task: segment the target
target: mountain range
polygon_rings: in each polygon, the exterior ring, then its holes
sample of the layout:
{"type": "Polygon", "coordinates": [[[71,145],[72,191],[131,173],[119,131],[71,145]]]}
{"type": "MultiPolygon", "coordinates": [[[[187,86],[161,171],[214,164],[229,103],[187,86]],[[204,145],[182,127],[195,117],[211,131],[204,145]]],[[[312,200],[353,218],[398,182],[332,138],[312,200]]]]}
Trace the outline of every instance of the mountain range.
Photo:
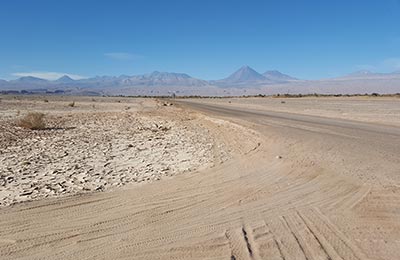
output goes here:
{"type": "Polygon", "coordinates": [[[276,71],[268,71],[263,75],[257,72],[248,66],[244,66],[225,79],[210,81],[194,78],[184,73],[176,73],[155,71],[149,74],[129,76],[125,75],[117,76],[98,76],[91,78],[75,80],[66,75],[56,80],[52,81],[47,80],[30,76],[22,77],[18,79],[9,81],[3,81],[0,84],[3,90],[4,88],[16,90],[23,89],[28,90],[39,87],[56,88],[64,87],[75,88],[108,88],[112,87],[116,88],[137,87],[159,87],[163,86],[199,87],[209,86],[228,87],[244,87],[257,84],[259,85],[285,82],[296,79],[276,71]]]}
{"type": "Polygon", "coordinates": [[[52,81],[28,76],[14,80],[6,81],[0,79],[0,90],[13,92],[20,91],[32,93],[51,93],[105,95],[164,95],[174,93],[185,95],[243,95],[247,94],[306,93],[366,93],[374,92],[381,93],[389,93],[400,92],[400,72],[386,73],[376,73],[364,70],[356,72],[337,78],[318,80],[301,80],[275,70],[267,71],[261,74],[248,66],[244,66],[239,69],[224,79],[209,81],[195,78],[183,73],[161,72],[157,71],[147,74],[130,76],[126,75],[116,76],[98,76],[91,78],[75,80],[66,75],[52,81]]]}

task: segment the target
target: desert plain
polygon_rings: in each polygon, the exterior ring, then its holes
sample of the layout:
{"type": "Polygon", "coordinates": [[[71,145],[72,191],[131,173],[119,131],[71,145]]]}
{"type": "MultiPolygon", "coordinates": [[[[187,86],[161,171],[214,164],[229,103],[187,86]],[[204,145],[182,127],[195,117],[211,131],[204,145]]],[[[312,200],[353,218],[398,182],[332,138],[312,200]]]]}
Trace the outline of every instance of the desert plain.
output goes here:
{"type": "Polygon", "coordinates": [[[400,97],[353,97],[166,99],[109,97],[15,96],[5,95],[0,100],[0,259],[268,259],[400,259],[400,97]],[[17,121],[32,111],[43,113],[46,126],[44,130],[30,130],[19,127],[17,121]]]}

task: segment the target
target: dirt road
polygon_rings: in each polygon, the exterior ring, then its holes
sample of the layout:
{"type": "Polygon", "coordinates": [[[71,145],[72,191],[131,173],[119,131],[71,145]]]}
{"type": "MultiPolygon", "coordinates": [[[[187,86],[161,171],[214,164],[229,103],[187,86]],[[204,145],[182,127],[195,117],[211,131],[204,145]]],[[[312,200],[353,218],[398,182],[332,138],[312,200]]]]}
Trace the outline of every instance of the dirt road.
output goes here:
{"type": "Polygon", "coordinates": [[[395,126],[256,109],[248,109],[230,104],[205,104],[200,101],[180,101],[180,106],[203,113],[212,118],[204,120],[204,125],[231,146],[233,159],[207,170],[179,176],[166,180],[128,189],[67,198],[45,200],[22,204],[0,210],[0,259],[237,259],[398,259],[400,250],[400,130],[395,126]],[[227,128],[228,124],[236,124],[243,128],[227,128]]]}

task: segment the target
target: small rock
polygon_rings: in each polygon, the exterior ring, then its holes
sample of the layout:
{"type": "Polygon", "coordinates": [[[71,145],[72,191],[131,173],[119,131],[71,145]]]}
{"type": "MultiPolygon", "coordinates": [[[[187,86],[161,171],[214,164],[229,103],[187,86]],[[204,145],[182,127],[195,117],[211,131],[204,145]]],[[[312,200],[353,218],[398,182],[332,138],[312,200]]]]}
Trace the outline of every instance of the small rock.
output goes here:
{"type": "Polygon", "coordinates": [[[22,196],[27,196],[32,194],[33,192],[33,190],[28,191],[30,190],[25,190],[27,191],[22,191],[24,192],[19,195],[22,196]]]}
{"type": "Polygon", "coordinates": [[[104,189],[105,189],[103,185],[101,185],[97,187],[96,190],[97,191],[104,191],[104,189]]]}
{"type": "Polygon", "coordinates": [[[105,163],[103,167],[106,167],[112,163],[110,162],[106,162],[108,163],[105,163]]]}
{"type": "Polygon", "coordinates": [[[282,159],[282,156],[278,155],[277,157],[276,155],[276,159],[282,159]]]}

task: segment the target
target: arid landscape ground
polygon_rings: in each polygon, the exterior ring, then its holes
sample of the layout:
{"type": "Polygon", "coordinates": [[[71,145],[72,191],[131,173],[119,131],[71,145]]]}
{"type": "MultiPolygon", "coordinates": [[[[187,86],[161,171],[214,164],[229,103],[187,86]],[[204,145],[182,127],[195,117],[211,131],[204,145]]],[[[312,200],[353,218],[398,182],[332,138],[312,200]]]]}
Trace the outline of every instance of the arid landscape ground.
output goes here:
{"type": "Polygon", "coordinates": [[[0,107],[0,259],[224,259],[228,260],[251,259],[400,259],[400,99],[395,97],[246,98],[198,99],[151,99],[98,97],[14,96],[1,96],[0,107]],[[18,127],[18,120],[33,111],[45,114],[46,130],[31,130],[18,127]]]}

